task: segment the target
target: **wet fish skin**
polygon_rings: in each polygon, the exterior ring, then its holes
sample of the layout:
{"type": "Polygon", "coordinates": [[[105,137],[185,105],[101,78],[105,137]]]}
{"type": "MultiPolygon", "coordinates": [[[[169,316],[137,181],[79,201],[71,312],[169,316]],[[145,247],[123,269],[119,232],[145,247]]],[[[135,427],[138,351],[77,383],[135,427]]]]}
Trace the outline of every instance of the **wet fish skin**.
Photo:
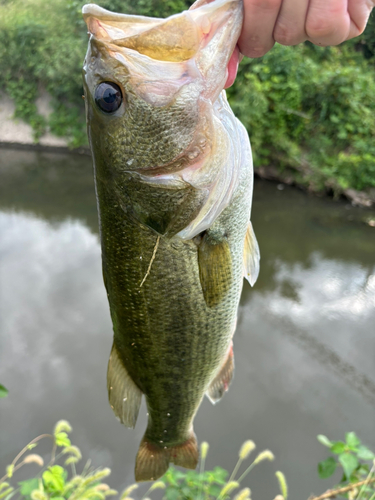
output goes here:
{"type": "Polygon", "coordinates": [[[251,153],[247,134],[231,112],[222,89],[226,79],[226,66],[236,43],[242,23],[242,6],[240,0],[219,0],[214,4],[196,3],[192,11],[170,18],[166,21],[112,14],[92,5],[84,6],[84,14],[91,36],[84,67],[84,81],[89,139],[93,154],[102,249],[103,275],[107,291],[114,331],[114,342],[108,369],[108,389],[111,406],[124,424],[133,427],[136,421],[142,394],[146,397],[149,416],[147,429],[136,460],[136,480],[149,480],[158,478],[167,470],[169,462],[194,469],[198,459],[197,443],[193,430],[193,420],[205,393],[215,402],[229,386],[233,370],[232,340],[244,275],[244,253],[250,247],[253,259],[245,258],[245,272],[252,282],[256,279],[259,254],[249,221],[252,195],[252,170],[251,153]],[[112,114],[103,113],[95,103],[95,89],[99,83],[114,82],[122,88],[123,104],[112,114]],[[181,50],[176,52],[176,37],[185,34],[184,28],[189,38],[179,40],[181,50]]]}

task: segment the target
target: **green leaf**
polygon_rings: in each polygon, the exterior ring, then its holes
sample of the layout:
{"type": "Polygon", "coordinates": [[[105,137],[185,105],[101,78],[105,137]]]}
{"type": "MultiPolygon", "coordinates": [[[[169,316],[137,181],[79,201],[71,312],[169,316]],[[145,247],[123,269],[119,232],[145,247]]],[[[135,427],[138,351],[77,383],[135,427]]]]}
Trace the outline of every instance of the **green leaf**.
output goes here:
{"type": "Polygon", "coordinates": [[[362,445],[358,447],[357,454],[358,458],[362,459],[363,460],[372,460],[375,458],[375,454],[369,449],[366,446],[362,445]]]}
{"type": "Polygon", "coordinates": [[[31,479],[19,482],[17,483],[20,487],[20,494],[27,498],[30,498],[30,495],[33,490],[38,489],[39,485],[38,479],[36,478],[31,478],[31,479]]]}
{"type": "Polygon", "coordinates": [[[331,447],[331,452],[335,454],[340,454],[344,452],[346,448],[346,444],[340,441],[337,441],[336,443],[335,441],[331,447]]]}
{"type": "Polygon", "coordinates": [[[361,442],[354,432],[348,432],[350,433],[346,433],[346,441],[347,445],[351,448],[357,448],[361,443],[361,442]]]}
{"type": "Polygon", "coordinates": [[[318,435],[317,438],[319,442],[325,446],[329,447],[330,449],[333,444],[326,436],[322,435],[318,435]]]}
{"type": "Polygon", "coordinates": [[[45,488],[52,493],[57,492],[61,492],[64,487],[67,474],[64,468],[58,465],[54,465],[42,474],[43,479],[45,488]]]}
{"type": "Polygon", "coordinates": [[[0,384],[0,398],[4,398],[8,395],[8,391],[4,386],[0,384]]]}
{"type": "Polygon", "coordinates": [[[346,452],[341,454],[338,458],[338,459],[344,470],[345,475],[347,479],[349,479],[353,471],[357,468],[359,463],[357,457],[350,453],[346,452]]]}
{"type": "Polygon", "coordinates": [[[71,442],[66,432],[60,432],[55,435],[55,442],[57,446],[64,447],[71,446],[71,442]]]}
{"type": "Polygon", "coordinates": [[[318,463],[318,473],[320,478],[324,479],[329,477],[333,475],[336,469],[337,464],[336,463],[335,459],[332,457],[330,457],[325,460],[318,463]]]}

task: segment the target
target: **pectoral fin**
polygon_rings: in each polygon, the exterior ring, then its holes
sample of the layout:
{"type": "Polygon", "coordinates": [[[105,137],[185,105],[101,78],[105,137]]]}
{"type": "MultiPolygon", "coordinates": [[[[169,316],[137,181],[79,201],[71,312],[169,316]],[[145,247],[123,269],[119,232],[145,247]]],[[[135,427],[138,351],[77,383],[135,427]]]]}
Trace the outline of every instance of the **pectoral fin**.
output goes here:
{"type": "Polygon", "coordinates": [[[109,400],[111,407],[116,415],[126,427],[134,428],[137,420],[142,397],[142,393],[131,378],[128,373],[119,355],[115,345],[113,345],[109,361],[107,375],[107,384],[109,400]]]}
{"type": "Polygon", "coordinates": [[[251,222],[249,220],[246,234],[245,239],[243,258],[243,268],[244,276],[252,287],[255,283],[259,274],[259,269],[260,253],[258,244],[251,222]]]}
{"type": "Polygon", "coordinates": [[[232,258],[228,242],[226,238],[206,231],[198,248],[198,258],[200,281],[205,301],[208,307],[213,307],[219,304],[229,290],[232,279],[232,258]]]}

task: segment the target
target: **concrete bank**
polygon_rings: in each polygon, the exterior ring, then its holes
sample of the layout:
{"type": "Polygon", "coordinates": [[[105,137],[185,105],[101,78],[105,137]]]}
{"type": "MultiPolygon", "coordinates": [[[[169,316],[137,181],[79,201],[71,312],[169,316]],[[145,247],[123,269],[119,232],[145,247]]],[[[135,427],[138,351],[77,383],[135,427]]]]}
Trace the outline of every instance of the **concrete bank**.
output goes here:
{"type": "MultiPolygon", "coordinates": [[[[67,139],[55,136],[47,131],[36,144],[33,138],[33,131],[31,126],[21,120],[15,119],[14,116],[15,107],[13,101],[3,93],[0,93],[0,148],[7,148],[26,149],[59,152],[64,153],[74,153],[91,155],[89,149],[84,147],[73,150],[69,148],[67,139]]],[[[302,185],[298,184],[290,173],[283,173],[273,166],[256,168],[255,174],[264,179],[290,185],[295,185],[305,190],[313,191],[315,190],[302,185]]],[[[371,189],[364,191],[357,191],[353,189],[346,189],[341,194],[353,203],[351,204],[369,208],[375,206],[375,189],[371,189]]],[[[36,103],[38,112],[47,119],[51,112],[50,97],[47,92],[42,92],[36,103]]],[[[332,194],[329,189],[327,192],[315,192],[317,195],[332,194]]]]}

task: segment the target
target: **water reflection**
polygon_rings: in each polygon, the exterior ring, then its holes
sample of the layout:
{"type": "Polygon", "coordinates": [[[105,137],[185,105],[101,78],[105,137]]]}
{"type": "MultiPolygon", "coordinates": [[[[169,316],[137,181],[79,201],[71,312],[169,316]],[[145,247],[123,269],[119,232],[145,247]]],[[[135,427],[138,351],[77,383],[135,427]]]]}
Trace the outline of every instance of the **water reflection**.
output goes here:
{"type": "MultiPolygon", "coordinates": [[[[333,483],[317,479],[316,464],[327,455],[315,437],[319,432],[339,440],[346,431],[355,430],[369,446],[375,448],[375,365],[374,361],[375,287],[375,231],[361,223],[363,212],[329,200],[319,200],[292,189],[277,190],[275,185],[256,182],[253,219],[262,254],[260,279],[253,290],[245,284],[235,342],[236,376],[230,391],[215,408],[205,400],[196,419],[195,428],[200,440],[208,440],[211,445],[208,468],[218,464],[230,469],[234,465],[240,444],[247,438],[254,439],[260,448],[271,448],[277,458],[275,464],[263,464],[249,480],[255,498],[274,498],[278,490],[272,471],[280,469],[286,473],[290,486],[292,500],[307,498],[311,492],[320,492],[333,483]]],[[[144,407],[135,431],[126,430],[115,419],[107,402],[105,372],[112,339],[112,329],[101,274],[100,252],[90,158],[8,151],[0,160],[0,381],[10,389],[10,397],[0,401],[0,472],[26,442],[40,433],[49,431],[57,420],[65,417],[73,424],[75,440],[86,457],[92,457],[95,465],[107,465],[113,468],[110,484],[119,489],[133,480],[134,458],[145,427],[146,417],[144,407]]]]}

